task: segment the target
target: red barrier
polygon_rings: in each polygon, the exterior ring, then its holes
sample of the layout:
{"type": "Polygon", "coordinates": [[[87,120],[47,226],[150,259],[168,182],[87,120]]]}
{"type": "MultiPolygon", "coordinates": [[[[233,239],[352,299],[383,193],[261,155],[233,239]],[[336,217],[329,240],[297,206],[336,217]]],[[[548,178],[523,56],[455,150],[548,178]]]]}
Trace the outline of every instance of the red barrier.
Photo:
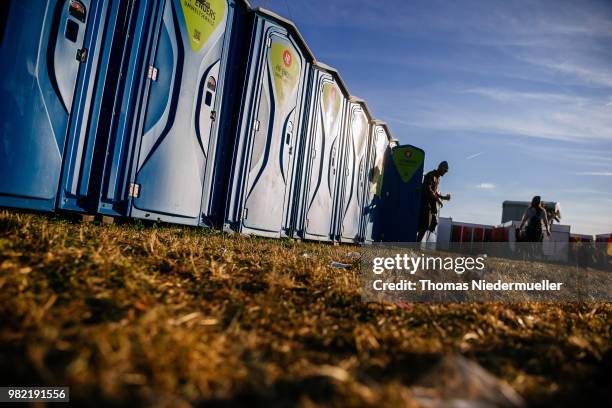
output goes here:
{"type": "Polygon", "coordinates": [[[493,240],[493,238],[494,228],[486,228],[484,231],[484,232],[483,242],[492,242],[493,240]]]}
{"type": "Polygon", "coordinates": [[[471,227],[463,226],[461,236],[461,242],[471,242],[472,240],[473,232],[473,228],[471,227]]]}
{"type": "Polygon", "coordinates": [[[474,241],[472,242],[479,242],[479,243],[484,241],[484,228],[478,227],[476,228],[474,228],[474,232],[472,240],[474,241]]]}
{"type": "Polygon", "coordinates": [[[451,242],[461,242],[462,232],[462,227],[458,225],[452,225],[452,229],[451,242]]]}

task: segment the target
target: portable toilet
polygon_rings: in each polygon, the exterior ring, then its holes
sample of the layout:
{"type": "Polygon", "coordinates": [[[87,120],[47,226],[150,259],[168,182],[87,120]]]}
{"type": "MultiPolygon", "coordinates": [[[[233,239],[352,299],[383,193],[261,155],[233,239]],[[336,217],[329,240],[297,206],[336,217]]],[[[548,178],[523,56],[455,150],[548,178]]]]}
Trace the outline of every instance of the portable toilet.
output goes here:
{"type": "Polygon", "coordinates": [[[607,265],[612,261],[612,233],[608,233],[604,234],[599,234],[595,236],[597,256],[601,262],[607,265]]]}
{"type": "Polygon", "coordinates": [[[585,234],[571,233],[570,236],[570,243],[574,244],[579,243],[589,244],[594,242],[594,236],[592,235],[585,234]]]}
{"type": "Polygon", "coordinates": [[[363,236],[365,242],[379,241],[381,231],[380,227],[381,207],[381,200],[384,166],[384,162],[389,145],[396,144],[386,123],[379,120],[374,120],[371,129],[371,133],[368,160],[366,170],[366,198],[364,202],[363,219],[363,236]]]}
{"type": "Polygon", "coordinates": [[[493,228],[492,235],[492,242],[508,242],[509,238],[509,230],[507,229],[502,225],[498,225],[493,228]]]}
{"type": "Polygon", "coordinates": [[[339,199],[335,211],[336,237],[339,241],[356,243],[364,241],[361,229],[365,198],[368,150],[372,117],[364,100],[350,96],[346,114],[343,136],[343,144],[341,156],[341,180],[338,186],[340,190],[339,199]]]}
{"type": "Polygon", "coordinates": [[[570,225],[565,225],[553,224],[550,226],[551,230],[550,238],[545,232],[543,237],[542,250],[543,254],[550,260],[565,262],[567,262],[569,249],[570,235],[570,225]]]}
{"type": "Polygon", "coordinates": [[[436,250],[448,250],[451,246],[451,234],[453,226],[453,222],[452,218],[448,217],[439,217],[438,221],[438,225],[436,231],[436,250]]]}
{"type": "Polygon", "coordinates": [[[612,257],[612,233],[607,233],[603,234],[598,234],[595,236],[595,240],[597,244],[598,245],[602,245],[606,248],[606,252],[608,256],[612,257]]]}
{"type": "MultiPolygon", "coordinates": [[[[126,25],[126,17],[131,11],[132,3],[83,0],[67,0],[52,2],[19,2],[3,1],[0,7],[0,96],[2,102],[0,112],[0,205],[51,211],[58,205],[58,193],[65,156],[74,153],[75,159],[71,165],[75,173],[89,164],[83,160],[81,146],[73,140],[95,139],[104,113],[104,95],[112,93],[116,86],[116,80],[107,74],[114,61],[113,38],[123,35],[126,25]]],[[[73,184],[75,189],[82,188],[78,181],[73,184]]]]}
{"type": "Polygon", "coordinates": [[[517,229],[520,225],[520,221],[507,221],[497,226],[495,230],[495,242],[509,242],[508,246],[511,252],[516,251],[516,241],[517,237],[516,232],[517,229]]]}
{"type": "Polygon", "coordinates": [[[594,245],[595,239],[593,235],[573,233],[570,233],[569,242],[569,261],[576,261],[580,259],[581,251],[585,248],[591,247],[595,249],[596,259],[597,259],[598,252],[596,246],[594,245]]]}
{"type": "Polygon", "coordinates": [[[182,0],[153,2],[148,20],[136,19],[133,38],[126,47],[121,63],[123,83],[114,100],[112,130],[96,150],[101,175],[96,202],[98,213],[114,216],[125,216],[191,225],[221,224],[225,196],[223,179],[228,159],[223,155],[230,147],[236,108],[239,102],[243,62],[248,3],[241,0],[182,0]]]}
{"type": "Polygon", "coordinates": [[[248,234],[275,237],[291,235],[295,192],[299,185],[299,171],[304,161],[296,152],[301,144],[302,128],[304,120],[303,112],[310,66],[314,60],[314,56],[296,27],[293,23],[267,10],[259,8],[253,12],[254,21],[251,36],[245,87],[240,111],[237,138],[234,149],[224,228],[248,234]]]}
{"type": "Polygon", "coordinates": [[[303,128],[303,150],[299,153],[303,160],[299,197],[295,202],[298,207],[296,211],[295,233],[298,238],[313,240],[332,240],[334,232],[334,204],[338,199],[339,162],[342,144],[342,133],[346,108],[349,96],[346,86],[337,70],[317,61],[312,66],[309,82],[308,107],[308,123],[303,128]]]}
{"type": "Polygon", "coordinates": [[[388,150],[385,162],[382,192],[382,206],[381,211],[383,215],[381,223],[383,231],[381,239],[386,242],[412,242],[416,241],[420,213],[421,193],[425,152],[421,149],[410,145],[401,145],[388,150]]]}

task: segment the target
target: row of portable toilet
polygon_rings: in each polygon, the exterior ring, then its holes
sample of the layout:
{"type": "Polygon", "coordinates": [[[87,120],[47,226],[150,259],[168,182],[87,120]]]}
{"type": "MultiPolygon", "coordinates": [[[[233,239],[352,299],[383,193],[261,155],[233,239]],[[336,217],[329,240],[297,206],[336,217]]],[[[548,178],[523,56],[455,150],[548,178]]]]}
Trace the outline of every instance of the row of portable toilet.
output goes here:
{"type": "Polygon", "coordinates": [[[293,23],[265,9],[252,10],[245,0],[146,0],[135,2],[112,0],[49,0],[45,2],[2,2],[0,9],[0,104],[0,206],[52,211],[56,209],[204,226],[221,226],[234,231],[265,236],[356,242],[381,240],[390,235],[411,242],[416,232],[424,152],[412,146],[395,146],[387,124],[374,119],[363,100],[351,96],[337,71],[317,61],[293,23]],[[393,223],[384,209],[404,209],[393,223]]]}

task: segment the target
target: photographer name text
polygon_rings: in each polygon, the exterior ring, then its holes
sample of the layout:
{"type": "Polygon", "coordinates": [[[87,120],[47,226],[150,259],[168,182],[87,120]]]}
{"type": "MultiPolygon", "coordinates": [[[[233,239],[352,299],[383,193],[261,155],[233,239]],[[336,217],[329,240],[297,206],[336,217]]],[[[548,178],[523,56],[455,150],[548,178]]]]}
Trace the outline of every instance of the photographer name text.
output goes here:
{"type": "Polygon", "coordinates": [[[415,280],[417,281],[403,279],[395,282],[387,282],[381,279],[372,281],[372,286],[375,291],[473,291],[560,291],[563,284],[562,282],[552,282],[548,280],[544,280],[537,282],[504,282],[500,280],[491,282],[482,279],[469,282],[436,282],[425,279],[415,280]]]}

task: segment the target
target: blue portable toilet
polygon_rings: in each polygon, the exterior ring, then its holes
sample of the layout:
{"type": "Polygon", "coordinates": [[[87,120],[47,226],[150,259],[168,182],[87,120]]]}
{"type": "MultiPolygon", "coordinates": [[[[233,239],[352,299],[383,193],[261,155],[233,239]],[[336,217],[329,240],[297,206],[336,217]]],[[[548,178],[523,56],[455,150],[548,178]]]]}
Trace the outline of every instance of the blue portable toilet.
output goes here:
{"type": "Polygon", "coordinates": [[[368,161],[366,175],[367,180],[366,185],[366,194],[365,205],[363,213],[363,234],[365,242],[372,242],[381,239],[377,236],[380,229],[380,224],[382,197],[382,191],[385,161],[387,150],[396,144],[386,123],[379,120],[374,120],[371,129],[371,133],[368,161]]]}
{"type": "Polygon", "coordinates": [[[133,108],[131,85],[140,83],[138,73],[126,62],[135,57],[133,50],[140,50],[136,55],[141,59],[146,45],[144,39],[152,40],[151,32],[156,25],[163,0],[153,0],[138,2],[122,2],[110,1],[94,2],[108,5],[96,15],[103,30],[95,34],[94,40],[98,46],[97,64],[93,65],[86,71],[90,76],[90,87],[82,95],[92,94],[91,101],[75,114],[70,123],[70,131],[67,138],[58,201],[58,208],[66,210],[96,212],[103,182],[104,166],[108,158],[107,151],[109,140],[116,138],[117,118],[124,117],[124,110],[133,108]],[[121,103],[124,99],[129,100],[130,106],[121,103]]]}
{"type": "MultiPolygon", "coordinates": [[[[128,5],[108,1],[66,0],[41,2],[23,1],[3,1],[0,8],[0,125],[0,205],[50,211],[56,207],[63,161],[67,149],[67,139],[80,132],[84,123],[94,124],[101,109],[102,95],[108,84],[99,81],[99,74],[109,62],[110,37],[115,31],[122,32],[128,5]]],[[[82,161],[75,160],[74,167],[82,166],[82,161]]],[[[85,135],[93,139],[95,134],[85,135]]]]}
{"type": "Polygon", "coordinates": [[[254,11],[248,59],[248,68],[239,119],[239,126],[234,150],[225,222],[225,228],[244,233],[272,237],[291,236],[295,191],[299,184],[299,169],[303,162],[297,153],[301,143],[307,82],[310,66],[314,60],[314,56],[293,23],[269,11],[260,8],[254,11]]]}
{"type": "Polygon", "coordinates": [[[98,213],[114,216],[126,216],[192,225],[210,225],[222,222],[222,204],[225,198],[223,180],[227,161],[224,155],[232,134],[230,129],[235,120],[236,103],[239,99],[239,87],[243,74],[244,34],[248,2],[240,0],[168,0],[150,2],[150,8],[141,10],[133,24],[134,32],[121,60],[123,80],[114,100],[112,126],[107,138],[97,150],[104,158],[97,163],[101,176],[96,204],[98,213]]]}
{"type": "Polygon", "coordinates": [[[416,241],[420,210],[421,192],[424,160],[425,154],[423,150],[410,145],[401,145],[387,149],[384,167],[382,190],[382,196],[380,224],[380,230],[376,232],[376,239],[386,242],[412,242],[416,241]]]}
{"type": "Polygon", "coordinates": [[[303,159],[299,197],[296,201],[296,236],[303,239],[328,241],[333,239],[334,231],[333,217],[334,213],[334,204],[338,201],[340,173],[340,157],[342,146],[342,135],[345,114],[349,96],[348,90],[337,70],[319,62],[313,64],[309,80],[308,109],[308,123],[304,127],[304,148],[300,155],[303,159]]]}
{"type": "Polygon", "coordinates": [[[338,185],[340,190],[339,199],[337,203],[335,216],[336,230],[336,239],[343,242],[359,243],[363,241],[363,236],[361,228],[365,197],[368,150],[372,117],[365,102],[361,98],[351,97],[348,103],[343,134],[342,165],[341,181],[338,185]]]}

